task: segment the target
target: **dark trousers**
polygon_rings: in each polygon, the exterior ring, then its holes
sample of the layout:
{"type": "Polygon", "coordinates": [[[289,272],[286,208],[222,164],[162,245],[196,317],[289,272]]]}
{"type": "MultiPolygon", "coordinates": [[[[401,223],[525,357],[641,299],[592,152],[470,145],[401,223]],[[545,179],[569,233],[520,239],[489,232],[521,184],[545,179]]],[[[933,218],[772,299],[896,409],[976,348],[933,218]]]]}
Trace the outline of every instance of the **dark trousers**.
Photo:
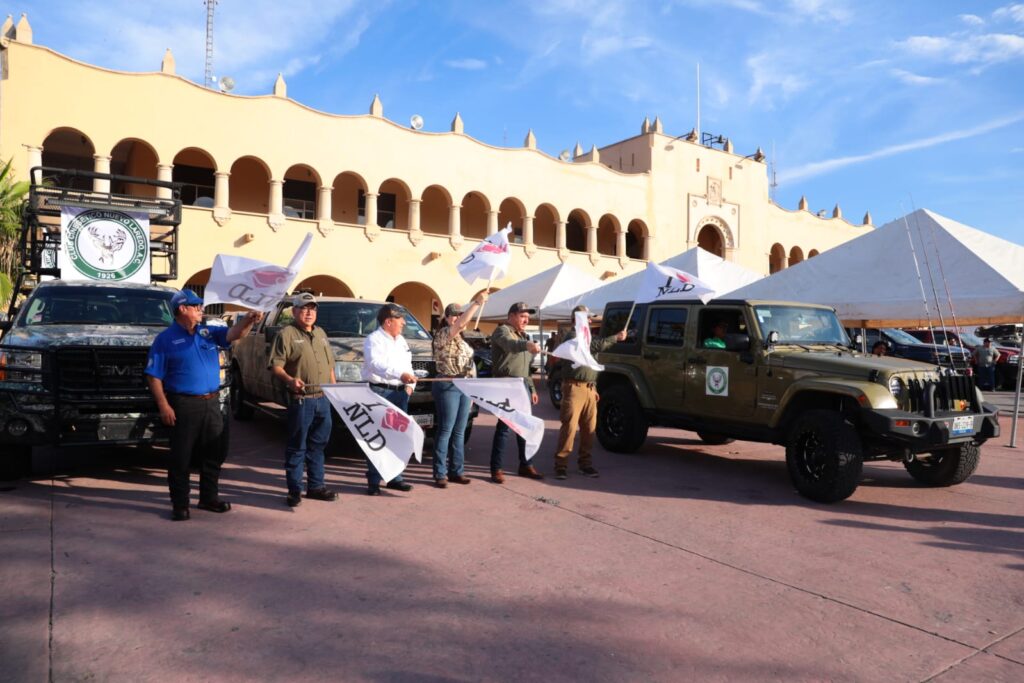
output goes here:
{"type": "MultiPolygon", "coordinates": [[[[371,390],[385,399],[403,411],[408,411],[409,396],[403,385],[393,389],[386,389],[380,386],[370,385],[371,390]]],[[[367,457],[367,470],[366,474],[369,487],[379,486],[383,480],[377,469],[367,457]]],[[[391,481],[395,483],[403,481],[403,477],[400,474],[391,481]]]]}
{"type": "Polygon", "coordinates": [[[288,493],[299,494],[302,490],[303,471],[305,468],[308,491],[324,488],[324,450],[329,440],[332,427],[331,405],[326,395],[313,398],[290,399],[287,414],[288,439],[286,448],[285,465],[288,493]]]}
{"type": "Polygon", "coordinates": [[[496,426],[492,444],[492,448],[490,462],[490,468],[492,472],[501,471],[504,450],[509,436],[514,436],[517,446],[520,467],[525,467],[529,465],[525,455],[525,439],[515,433],[503,422],[499,420],[496,426]]]}
{"type": "Polygon", "coordinates": [[[977,370],[978,379],[977,382],[978,386],[983,390],[995,390],[995,371],[996,369],[994,365],[984,366],[978,365],[977,370]]]}
{"type": "Polygon", "coordinates": [[[212,502],[218,500],[218,485],[221,468],[226,458],[228,445],[228,431],[218,396],[208,399],[173,394],[166,397],[175,414],[175,423],[170,444],[170,462],[168,470],[168,482],[172,504],[176,508],[188,507],[190,496],[190,462],[194,455],[200,463],[200,502],[212,502]]]}

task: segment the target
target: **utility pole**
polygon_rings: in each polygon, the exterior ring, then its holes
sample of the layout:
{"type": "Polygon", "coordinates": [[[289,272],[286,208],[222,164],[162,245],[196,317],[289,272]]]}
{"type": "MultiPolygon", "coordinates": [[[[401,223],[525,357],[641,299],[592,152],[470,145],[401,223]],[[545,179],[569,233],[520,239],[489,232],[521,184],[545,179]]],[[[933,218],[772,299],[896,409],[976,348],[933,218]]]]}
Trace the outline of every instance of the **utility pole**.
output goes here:
{"type": "Polygon", "coordinates": [[[218,0],[203,0],[207,10],[206,27],[206,49],[205,60],[204,87],[210,88],[213,87],[214,76],[213,69],[213,31],[215,7],[218,0]]]}

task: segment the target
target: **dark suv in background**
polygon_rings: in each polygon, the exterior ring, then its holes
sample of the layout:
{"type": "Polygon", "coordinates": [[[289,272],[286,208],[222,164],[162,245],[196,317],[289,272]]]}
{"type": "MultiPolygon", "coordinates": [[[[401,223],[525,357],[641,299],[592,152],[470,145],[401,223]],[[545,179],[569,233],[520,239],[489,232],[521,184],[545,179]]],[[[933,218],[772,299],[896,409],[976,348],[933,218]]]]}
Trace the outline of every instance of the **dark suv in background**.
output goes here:
{"type": "MultiPolygon", "coordinates": [[[[951,346],[947,349],[945,344],[925,343],[903,330],[895,328],[884,328],[876,329],[870,328],[865,331],[868,351],[880,340],[886,344],[889,355],[962,371],[970,367],[971,363],[970,351],[959,346],[951,346]]],[[[849,333],[853,336],[859,333],[859,329],[851,329],[849,333]]]]}
{"type": "MultiPolygon", "coordinates": [[[[977,335],[971,333],[940,329],[926,330],[906,330],[909,334],[926,343],[935,343],[944,346],[947,341],[952,345],[965,348],[973,354],[975,349],[982,346],[984,339],[977,335]]],[[[994,345],[999,353],[996,368],[996,388],[1010,389],[1015,386],[1021,352],[1019,348],[1008,346],[993,339],[994,345]]]]}

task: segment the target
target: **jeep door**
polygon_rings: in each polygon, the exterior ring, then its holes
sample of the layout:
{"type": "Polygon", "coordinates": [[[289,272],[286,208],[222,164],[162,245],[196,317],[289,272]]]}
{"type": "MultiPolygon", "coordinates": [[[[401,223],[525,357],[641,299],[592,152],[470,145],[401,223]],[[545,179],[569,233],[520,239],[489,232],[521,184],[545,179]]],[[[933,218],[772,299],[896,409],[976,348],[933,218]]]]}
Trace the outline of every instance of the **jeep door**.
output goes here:
{"type": "Polygon", "coordinates": [[[643,374],[650,386],[657,410],[678,413],[683,410],[685,385],[684,379],[686,352],[685,346],[686,326],[689,315],[689,306],[682,304],[652,306],[648,309],[641,354],[643,374]]]}
{"type": "Polygon", "coordinates": [[[757,390],[757,369],[750,347],[751,326],[743,306],[708,306],[696,308],[697,324],[691,326],[690,350],[686,360],[686,412],[690,415],[715,417],[727,420],[750,417],[755,410],[757,390]]]}
{"type": "Polygon", "coordinates": [[[282,327],[289,325],[293,322],[290,305],[282,304],[267,316],[265,323],[259,331],[253,333],[253,337],[250,341],[248,352],[248,369],[245,379],[248,389],[257,395],[260,402],[272,401],[284,405],[288,404],[283,386],[273,378],[272,374],[268,368],[270,353],[274,339],[282,327]]]}

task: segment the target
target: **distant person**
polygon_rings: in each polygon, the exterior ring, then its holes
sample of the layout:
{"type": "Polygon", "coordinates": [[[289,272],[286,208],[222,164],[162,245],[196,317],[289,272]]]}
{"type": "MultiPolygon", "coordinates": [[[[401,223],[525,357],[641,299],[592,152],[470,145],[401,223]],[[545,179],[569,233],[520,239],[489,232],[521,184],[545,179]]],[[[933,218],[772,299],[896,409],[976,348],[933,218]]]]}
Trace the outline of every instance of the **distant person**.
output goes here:
{"type": "Polygon", "coordinates": [[[155,338],[150,349],[145,374],[163,424],[172,428],[168,472],[168,483],[172,507],[172,521],[190,520],[190,463],[194,453],[201,461],[199,509],[219,513],[231,510],[230,503],[219,499],[219,475],[228,450],[228,434],[220,404],[220,350],[230,348],[231,342],[247,334],[252,325],[262,319],[262,312],[249,311],[231,327],[202,325],[203,300],[192,291],[185,288],[169,300],[174,321],[155,338]]]}
{"type": "Polygon", "coordinates": [[[712,336],[705,339],[702,344],[703,348],[712,349],[727,349],[726,344],[725,337],[728,330],[728,323],[724,320],[719,320],[714,323],[712,330],[712,336]]]}
{"type": "Polygon", "coordinates": [[[977,383],[979,388],[983,390],[995,390],[995,370],[999,355],[999,351],[991,344],[991,338],[985,338],[982,346],[975,348],[972,354],[975,365],[978,378],[977,383]]]}
{"type": "Polygon", "coordinates": [[[873,344],[871,351],[871,354],[877,356],[886,356],[888,351],[888,347],[884,341],[879,341],[873,344]]]}

